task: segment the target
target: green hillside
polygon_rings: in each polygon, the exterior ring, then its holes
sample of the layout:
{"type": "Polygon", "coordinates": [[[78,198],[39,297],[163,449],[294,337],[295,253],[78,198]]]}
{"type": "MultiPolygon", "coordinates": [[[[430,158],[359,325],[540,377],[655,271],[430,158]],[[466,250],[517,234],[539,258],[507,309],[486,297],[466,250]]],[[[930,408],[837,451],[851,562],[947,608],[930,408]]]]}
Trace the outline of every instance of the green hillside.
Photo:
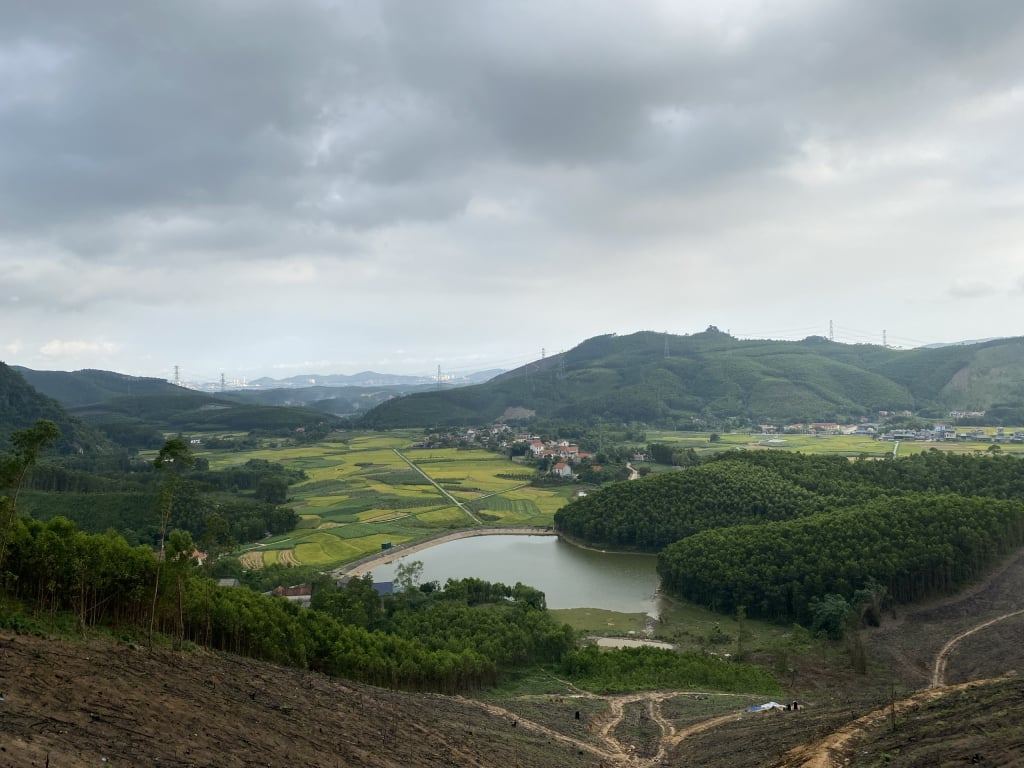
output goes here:
{"type": "Polygon", "coordinates": [[[299,406],[285,407],[208,394],[180,387],[159,379],[134,377],[108,371],[86,370],[71,372],[34,370],[18,369],[23,379],[49,400],[56,401],[73,415],[106,434],[112,440],[128,448],[155,448],[162,444],[164,431],[256,431],[282,433],[336,423],[338,418],[317,409],[299,406]]]}
{"type": "Polygon", "coordinates": [[[172,393],[181,389],[163,379],[130,376],[113,372],[89,369],[72,372],[62,371],[39,371],[17,366],[15,368],[33,388],[59,402],[68,409],[105,402],[117,397],[128,396],[148,396],[172,393]]]}
{"type": "Polygon", "coordinates": [[[56,447],[60,453],[86,453],[105,452],[111,449],[110,442],[96,430],[86,425],[79,419],[69,414],[56,400],[41,393],[31,386],[17,370],[0,362],[0,451],[5,450],[12,432],[29,428],[39,419],[51,420],[59,426],[62,436],[56,447]]]}
{"type": "Polygon", "coordinates": [[[388,401],[369,412],[362,423],[375,428],[432,426],[488,422],[524,412],[551,419],[636,421],[684,428],[694,424],[713,425],[726,421],[783,423],[821,421],[847,422],[876,417],[879,410],[927,412],[938,417],[951,410],[996,410],[1011,422],[1024,405],[1024,339],[1009,339],[935,349],[898,350],[876,345],[845,345],[814,336],[800,341],[741,340],[711,328],[702,333],[680,336],[645,331],[625,336],[606,335],[589,339],[571,350],[529,364],[483,384],[449,391],[420,393],[388,401]]]}

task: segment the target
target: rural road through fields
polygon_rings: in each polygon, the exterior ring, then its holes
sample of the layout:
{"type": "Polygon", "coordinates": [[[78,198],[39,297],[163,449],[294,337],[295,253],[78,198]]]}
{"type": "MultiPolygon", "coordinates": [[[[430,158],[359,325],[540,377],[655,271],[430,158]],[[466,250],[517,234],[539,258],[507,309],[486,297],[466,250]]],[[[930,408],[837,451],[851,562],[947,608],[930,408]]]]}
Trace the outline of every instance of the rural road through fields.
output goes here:
{"type": "Polygon", "coordinates": [[[470,509],[463,503],[456,499],[446,490],[412,461],[404,455],[397,449],[393,449],[395,454],[430,483],[444,496],[465,514],[477,525],[482,525],[482,521],[474,515],[470,509]]]}

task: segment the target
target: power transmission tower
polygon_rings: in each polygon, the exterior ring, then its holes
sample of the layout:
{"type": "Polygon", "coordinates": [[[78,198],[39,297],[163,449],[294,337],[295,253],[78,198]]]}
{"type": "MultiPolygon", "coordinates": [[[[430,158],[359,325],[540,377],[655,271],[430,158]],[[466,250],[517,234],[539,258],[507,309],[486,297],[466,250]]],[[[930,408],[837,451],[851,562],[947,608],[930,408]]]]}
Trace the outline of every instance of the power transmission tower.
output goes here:
{"type": "Polygon", "coordinates": [[[220,378],[220,390],[222,393],[226,391],[225,375],[222,371],[220,378]]]}
{"type": "Polygon", "coordinates": [[[174,384],[179,387],[181,386],[180,373],[179,366],[175,364],[174,369],[174,384]]]}
{"type": "Polygon", "coordinates": [[[440,363],[437,368],[437,373],[436,386],[439,391],[442,387],[442,372],[440,363]]]}
{"type": "Polygon", "coordinates": [[[834,329],[833,322],[831,319],[829,322],[829,340],[833,342],[834,342],[834,329]]]}
{"type": "Polygon", "coordinates": [[[882,334],[883,347],[887,347],[887,333],[886,329],[883,329],[882,334]]]}

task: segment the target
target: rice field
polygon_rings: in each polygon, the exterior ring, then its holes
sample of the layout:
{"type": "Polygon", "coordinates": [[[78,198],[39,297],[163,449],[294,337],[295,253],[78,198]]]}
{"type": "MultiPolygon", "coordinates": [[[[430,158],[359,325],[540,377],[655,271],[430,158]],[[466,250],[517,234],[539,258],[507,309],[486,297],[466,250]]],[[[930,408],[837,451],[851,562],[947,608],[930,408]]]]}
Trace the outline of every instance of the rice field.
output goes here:
{"type": "Polygon", "coordinates": [[[499,475],[520,474],[523,468],[505,457],[480,450],[437,449],[415,450],[409,448],[420,436],[418,432],[397,432],[352,435],[339,442],[246,451],[200,451],[214,467],[231,467],[257,457],[305,471],[306,479],[289,488],[289,504],[301,517],[295,531],[263,541],[261,548],[242,554],[245,568],[258,568],[272,563],[336,567],[380,550],[382,543],[399,544],[475,525],[474,521],[445,494],[477,511],[485,525],[550,526],[554,512],[571,497],[573,488],[536,489],[499,475]]]}

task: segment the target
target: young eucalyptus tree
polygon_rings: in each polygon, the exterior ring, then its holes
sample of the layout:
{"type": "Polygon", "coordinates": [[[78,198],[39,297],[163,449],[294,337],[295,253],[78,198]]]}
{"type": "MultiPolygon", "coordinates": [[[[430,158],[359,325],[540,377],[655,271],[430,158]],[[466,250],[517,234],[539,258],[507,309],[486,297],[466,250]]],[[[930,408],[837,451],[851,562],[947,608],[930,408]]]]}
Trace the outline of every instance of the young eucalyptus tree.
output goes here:
{"type": "Polygon", "coordinates": [[[40,419],[31,428],[14,432],[11,436],[12,451],[8,454],[0,456],[0,491],[8,491],[7,495],[0,496],[0,572],[1,574],[10,537],[17,515],[17,503],[19,494],[28,478],[31,469],[36,463],[43,449],[57,441],[61,435],[60,429],[53,421],[40,419]]]}
{"type": "Polygon", "coordinates": [[[172,513],[175,494],[180,483],[182,473],[194,464],[194,459],[186,443],[181,438],[174,438],[166,441],[153,462],[155,469],[163,476],[160,485],[159,503],[160,523],[160,539],[157,565],[156,569],[148,640],[150,648],[152,647],[159,592],[161,571],[166,557],[166,544],[167,530],[172,513]]]}

